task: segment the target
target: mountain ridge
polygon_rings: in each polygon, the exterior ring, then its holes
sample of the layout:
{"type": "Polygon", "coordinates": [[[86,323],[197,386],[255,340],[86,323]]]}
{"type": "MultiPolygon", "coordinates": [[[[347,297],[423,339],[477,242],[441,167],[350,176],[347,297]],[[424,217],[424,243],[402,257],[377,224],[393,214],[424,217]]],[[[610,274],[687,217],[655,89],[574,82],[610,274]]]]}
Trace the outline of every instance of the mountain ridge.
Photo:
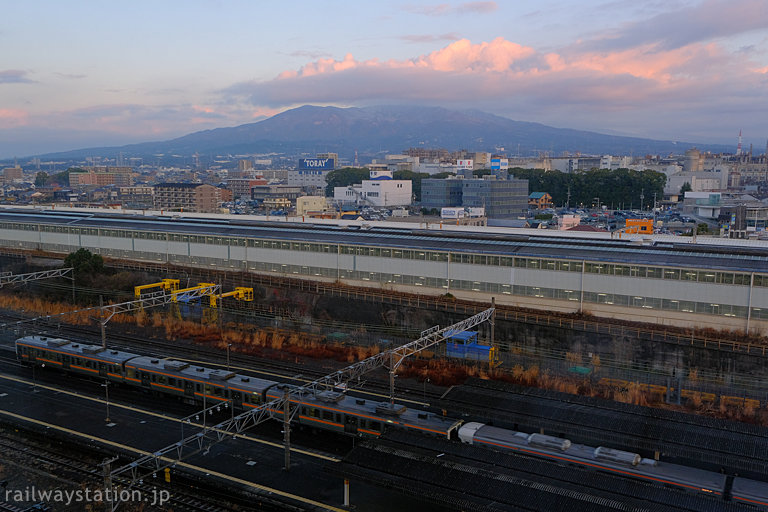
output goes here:
{"type": "Polygon", "coordinates": [[[300,154],[311,154],[319,152],[336,152],[343,158],[350,158],[356,150],[360,155],[374,156],[389,153],[399,153],[411,147],[444,148],[452,151],[460,149],[505,153],[500,148],[526,157],[545,151],[554,156],[565,152],[586,154],[639,155],[652,154],[656,155],[679,154],[692,147],[715,152],[726,152],[730,149],[726,145],[646,139],[565,128],[557,128],[534,122],[517,121],[477,110],[453,110],[440,107],[384,106],[339,108],[304,105],[257,122],[231,127],[222,127],[195,132],[170,140],[51,153],[39,156],[56,158],[94,155],[113,156],[119,154],[141,156],[160,154],[210,154],[221,155],[278,152],[300,154]]]}

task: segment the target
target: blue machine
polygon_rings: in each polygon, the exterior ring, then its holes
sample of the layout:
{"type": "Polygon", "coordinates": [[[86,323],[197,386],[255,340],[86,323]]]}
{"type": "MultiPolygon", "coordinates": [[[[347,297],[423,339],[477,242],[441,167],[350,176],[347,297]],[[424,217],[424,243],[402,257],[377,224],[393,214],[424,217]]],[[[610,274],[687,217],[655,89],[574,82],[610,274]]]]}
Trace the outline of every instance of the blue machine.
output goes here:
{"type": "Polygon", "coordinates": [[[452,357],[485,362],[491,362],[493,351],[491,346],[478,344],[478,332],[474,331],[465,331],[447,336],[446,353],[448,357],[452,357]]]}

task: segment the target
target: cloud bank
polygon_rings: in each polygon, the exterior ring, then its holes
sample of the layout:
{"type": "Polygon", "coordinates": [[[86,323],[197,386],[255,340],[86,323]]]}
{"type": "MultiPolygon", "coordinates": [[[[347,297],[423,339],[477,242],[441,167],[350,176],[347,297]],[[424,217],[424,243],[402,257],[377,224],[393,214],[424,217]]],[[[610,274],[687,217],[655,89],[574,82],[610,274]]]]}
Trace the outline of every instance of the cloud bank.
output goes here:
{"type": "MultiPolygon", "coordinates": [[[[614,130],[635,135],[685,139],[722,137],[723,121],[733,123],[734,131],[747,124],[756,131],[768,112],[768,68],[764,50],[729,48],[724,38],[747,35],[768,27],[768,3],[760,0],[743,0],[732,2],[709,1],[625,26],[547,53],[502,37],[476,43],[462,38],[430,53],[402,60],[356,59],[351,52],[340,59],[317,59],[296,70],[286,70],[271,80],[239,83],[221,92],[229,101],[276,109],[307,103],[349,105],[396,103],[438,104],[449,107],[477,107],[517,119],[545,122],[567,127],[614,130]],[[740,13],[731,18],[724,13],[740,13]]],[[[423,14],[440,15],[460,9],[443,4],[420,9],[423,14]]]]}

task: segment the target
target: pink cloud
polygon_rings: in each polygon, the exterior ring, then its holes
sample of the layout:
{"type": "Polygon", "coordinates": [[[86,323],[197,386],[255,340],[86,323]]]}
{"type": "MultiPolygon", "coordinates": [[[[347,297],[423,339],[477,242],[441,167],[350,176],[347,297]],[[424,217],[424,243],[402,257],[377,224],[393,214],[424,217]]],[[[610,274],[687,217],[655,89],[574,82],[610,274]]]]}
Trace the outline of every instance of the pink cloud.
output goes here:
{"type": "Polygon", "coordinates": [[[0,127],[5,128],[9,128],[23,126],[28,123],[29,115],[27,111],[19,109],[0,109],[0,127]]]}
{"type": "Polygon", "coordinates": [[[536,53],[533,48],[525,47],[501,38],[497,38],[489,43],[472,44],[468,39],[462,39],[453,43],[442,49],[425,56],[413,60],[418,67],[427,67],[436,71],[469,72],[503,72],[509,70],[515,62],[532,56],[536,53]]]}
{"type": "Polygon", "coordinates": [[[498,9],[498,4],[494,1],[475,1],[471,2],[466,2],[455,6],[445,3],[429,5],[408,6],[404,10],[414,13],[429,16],[441,16],[453,14],[482,13],[492,12],[498,9]]]}
{"type": "Polygon", "coordinates": [[[729,52],[717,42],[705,41],[674,47],[646,42],[640,45],[610,50],[579,44],[547,53],[501,38],[475,43],[465,39],[458,40],[432,52],[401,60],[358,60],[348,53],[342,60],[318,59],[297,70],[283,72],[273,80],[236,84],[223,92],[234,103],[244,101],[259,108],[279,109],[308,103],[345,106],[402,103],[479,108],[515,118],[585,128],[623,130],[634,134],[636,119],[666,119],[678,115],[680,124],[720,126],[719,116],[730,109],[755,117],[768,115],[768,88],[765,83],[768,68],[751,61],[749,52],[729,52]],[[581,120],[597,123],[591,127],[579,124],[581,120]],[[705,116],[715,116],[703,122],[705,116]]]}
{"type": "Polygon", "coordinates": [[[191,108],[196,112],[208,113],[209,114],[214,112],[213,108],[196,105],[192,105],[191,108]]]}

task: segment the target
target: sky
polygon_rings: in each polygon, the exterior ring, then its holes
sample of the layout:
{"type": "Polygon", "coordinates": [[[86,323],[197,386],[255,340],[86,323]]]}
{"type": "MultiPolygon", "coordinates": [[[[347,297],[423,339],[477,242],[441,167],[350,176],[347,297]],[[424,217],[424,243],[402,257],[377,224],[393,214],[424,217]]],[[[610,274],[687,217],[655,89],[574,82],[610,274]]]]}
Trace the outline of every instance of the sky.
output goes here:
{"type": "Polygon", "coordinates": [[[134,0],[127,2],[72,0],[0,1],[0,159],[71,149],[168,139],[196,131],[255,122],[300,105],[366,106],[371,105],[421,105],[477,109],[516,120],[630,136],[736,145],[739,130],[757,153],[764,153],[768,136],[768,2],[762,0],[513,0],[449,2],[310,0],[275,2],[248,0],[134,0]]]}

